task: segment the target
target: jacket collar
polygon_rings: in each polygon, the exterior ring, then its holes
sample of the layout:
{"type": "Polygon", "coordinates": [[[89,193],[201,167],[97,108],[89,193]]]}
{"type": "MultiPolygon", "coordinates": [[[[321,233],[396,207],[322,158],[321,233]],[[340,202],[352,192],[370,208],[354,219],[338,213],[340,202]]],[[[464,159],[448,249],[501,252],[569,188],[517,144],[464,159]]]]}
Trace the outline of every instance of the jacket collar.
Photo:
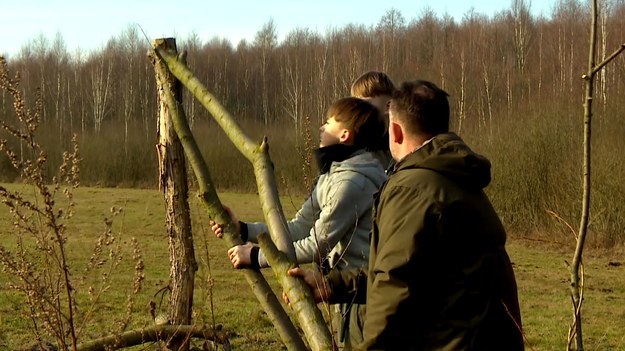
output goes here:
{"type": "Polygon", "coordinates": [[[333,162],[340,162],[345,160],[351,157],[356,151],[361,149],[352,145],[340,144],[335,144],[315,149],[314,152],[315,159],[316,161],[321,175],[328,172],[333,162]]]}

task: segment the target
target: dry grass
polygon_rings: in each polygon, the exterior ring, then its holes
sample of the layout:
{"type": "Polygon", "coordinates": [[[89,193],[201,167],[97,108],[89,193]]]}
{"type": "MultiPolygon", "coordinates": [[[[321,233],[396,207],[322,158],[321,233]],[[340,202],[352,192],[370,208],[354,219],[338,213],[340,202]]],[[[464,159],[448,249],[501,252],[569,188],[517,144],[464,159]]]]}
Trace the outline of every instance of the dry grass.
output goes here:
{"type": "MultiPolygon", "coordinates": [[[[144,254],[145,272],[144,288],[136,297],[135,308],[127,329],[133,329],[153,325],[148,306],[152,300],[157,304],[156,314],[166,312],[167,297],[161,298],[161,290],[168,283],[168,242],[164,225],[164,203],[161,195],[155,190],[79,188],[75,190],[76,211],[68,231],[71,235],[67,244],[68,260],[73,276],[82,276],[82,268],[90,259],[90,245],[96,241],[103,225],[103,221],[111,207],[124,209],[110,228],[122,243],[132,237],[138,238],[138,247],[144,254]]],[[[197,275],[194,320],[202,324],[211,325],[213,318],[229,330],[236,331],[240,336],[236,338],[234,345],[247,345],[242,349],[253,349],[258,345],[259,349],[265,349],[264,345],[279,348],[279,338],[256,304],[255,299],[242,276],[233,272],[225,253],[226,248],[223,242],[209,235],[203,207],[196,201],[192,201],[193,223],[196,247],[200,269],[197,275]],[[211,311],[209,285],[212,285],[212,296],[215,309],[211,311]]],[[[96,315],[90,322],[81,340],[83,341],[114,333],[111,322],[126,315],[125,302],[128,292],[132,290],[134,267],[130,264],[119,266],[108,291],[104,294],[96,315]]],[[[29,313],[23,308],[21,295],[3,283],[0,295],[0,319],[5,327],[0,334],[0,349],[15,349],[32,343],[31,326],[25,322],[24,315],[29,313]]],[[[243,219],[259,220],[258,202],[254,195],[225,194],[221,200],[237,209],[243,219]]],[[[11,220],[6,211],[0,211],[0,241],[7,244],[15,240],[14,232],[7,229],[11,220]]],[[[30,187],[26,185],[6,184],[8,188],[18,191],[28,191],[30,187]]],[[[77,298],[80,306],[89,303],[84,294],[77,298]]],[[[6,282],[11,280],[10,276],[2,274],[0,281],[6,282]]],[[[268,280],[274,282],[272,275],[268,274],[268,280]]]]}
{"type": "MultiPolygon", "coordinates": [[[[78,188],[75,192],[76,209],[72,224],[68,229],[71,235],[68,241],[69,260],[74,268],[89,260],[90,252],[83,247],[95,240],[101,231],[103,218],[112,206],[123,207],[123,215],[116,218],[112,230],[123,238],[136,237],[140,250],[144,253],[145,271],[144,289],[136,296],[135,310],[128,327],[132,329],[152,325],[148,305],[150,301],[160,302],[159,290],[168,283],[168,258],[167,239],[164,226],[164,203],[161,195],[154,190],[78,188]]],[[[197,258],[200,266],[196,279],[194,321],[211,325],[213,319],[233,334],[231,340],[234,348],[245,350],[283,350],[276,332],[256,301],[243,276],[232,269],[227,257],[225,242],[210,235],[204,208],[192,197],[191,206],[197,258]],[[210,306],[208,283],[212,284],[213,311],[210,306]]],[[[548,242],[512,239],[508,246],[518,282],[525,332],[531,344],[528,350],[560,350],[565,348],[568,325],[571,319],[571,306],[568,287],[569,273],[565,262],[572,257],[573,244],[556,245],[548,242]]],[[[625,268],[624,250],[590,249],[585,256],[586,286],[584,310],[584,332],[587,350],[625,350],[625,340],[621,332],[625,329],[625,287],[621,283],[625,268]]],[[[107,322],[125,315],[125,296],[132,287],[133,266],[127,265],[116,274],[120,283],[111,286],[98,313],[97,321],[89,325],[84,338],[91,339],[108,333],[112,330],[107,322]]],[[[4,285],[0,291],[0,319],[4,327],[0,335],[0,350],[14,349],[30,342],[29,326],[23,322],[19,298],[4,285]]],[[[222,201],[236,209],[242,220],[262,220],[257,196],[253,194],[221,193],[222,201]]],[[[6,224],[9,220],[6,212],[0,211],[0,242],[9,243],[15,237],[6,224]]],[[[289,204],[292,200],[283,198],[288,216],[297,210],[289,204]]],[[[270,271],[265,273],[275,291],[280,291],[270,271]]],[[[25,185],[6,185],[24,190],[25,185]]],[[[6,276],[1,276],[0,281],[6,282],[6,276]]],[[[167,310],[163,304],[160,311],[167,310]]]]}

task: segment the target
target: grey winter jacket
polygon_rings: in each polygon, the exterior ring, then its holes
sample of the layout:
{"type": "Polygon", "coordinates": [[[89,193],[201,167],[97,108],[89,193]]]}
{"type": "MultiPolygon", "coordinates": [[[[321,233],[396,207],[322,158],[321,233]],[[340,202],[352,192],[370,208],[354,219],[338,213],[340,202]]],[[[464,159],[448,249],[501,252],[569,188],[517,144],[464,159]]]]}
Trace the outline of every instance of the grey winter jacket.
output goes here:
{"type": "MultiPolygon", "coordinates": [[[[369,152],[358,150],[349,158],[341,162],[333,162],[329,171],[320,175],[311,195],[304,203],[293,219],[287,223],[293,241],[298,263],[320,262],[320,259],[329,259],[330,268],[363,267],[368,263],[369,253],[369,236],[372,225],[372,214],[373,196],[385,180],[385,172],[379,161],[369,152]]],[[[259,234],[269,231],[265,223],[247,223],[248,240],[255,242],[259,234]]],[[[267,267],[268,263],[261,249],[258,258],[259,267],[267,267]]]]}

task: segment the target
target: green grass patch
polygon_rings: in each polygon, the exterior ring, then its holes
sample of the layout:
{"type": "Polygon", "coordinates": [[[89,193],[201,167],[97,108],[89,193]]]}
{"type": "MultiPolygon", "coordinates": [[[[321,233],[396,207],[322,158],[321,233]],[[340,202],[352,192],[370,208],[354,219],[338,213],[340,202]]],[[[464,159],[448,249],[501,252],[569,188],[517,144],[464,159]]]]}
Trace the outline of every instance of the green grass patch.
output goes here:
{"type": "MultiPolygon", "coordinates": [[[[105,229],[104,219],[111,217],[111,207],[120,207],[124,210],[114,218],[113,231],[122,243],[133,237],[137,239],[145,264],[145,281],[134,305],[132,317],[127,329],[141,328],[152,324],[148,306],[150,301],[156,302],[160,312],[166,311],[167,295],[161,300],[161,292],[169,280],[168,240],[165,230],[163,197],[157,190],[77,188],[75,192],[75,214],[68,224],[68,253],[73,279],[80,278],[98,237],[105,229]]],[[[204,209],[192,191],[190,198],[196,257],[199,264],[194,301],[194,320],[198,323],[210,324],[214,321],[232,334],[231,342],[234,349],[247,350],[284,350],[279,337],[253,295],[242,274],[232,268],[226,254],[226,244],[212,235],[204,209]]],[[[572,313],[569,292],[569,273],[566,261],[572,258],[573,244],[557,245],[517,238],[513,234],[508,246],[517,278],[525,333],[529,343],[527,350],[563,350],[572,313]]],[[[585,256],[585,298],[583,309],[585,346],[589,350],[625,350],[625,288],[622,278],[625,274],[625,258],[621,249],[614,248],[610,250],[590,249],[585,256]]],[[[102,299],[81,337],[83,341],[109,334],[126,312],[126,296],[131,289],[134,269],[129,256],[114,274],[114,284],[102,295],[102,299]]],[[[32,343],[31,325],[24,303],[24,297],[9,286],[13,279],[0,271],[0,350],[15,350],[32,343]]],[[[233,208],[242,220],[263,220],[256,194],[220,193],[221,201],[233,208]]],[[[7,248],[15,247],[16,233],[7,209],[0,208],[0,243],[7,248]]],[[[86,284],[77,284],[81,312],[91,307],[84,288],[99,281],[98,275],[86,278],[86,284]]],[[[288,215],[293,215],[303,199],[299,197],[283,199],[283,206],[288,215]]],[[[2,184],[11,189],[18,189],[25,194],[33,192],[32,188],[24,185],[2,184]]],[[[263,272],[277,293],[281,290],[270,271],[263,272]]],[[[156,344],[147,349],[158,349],[156,344]]]]}

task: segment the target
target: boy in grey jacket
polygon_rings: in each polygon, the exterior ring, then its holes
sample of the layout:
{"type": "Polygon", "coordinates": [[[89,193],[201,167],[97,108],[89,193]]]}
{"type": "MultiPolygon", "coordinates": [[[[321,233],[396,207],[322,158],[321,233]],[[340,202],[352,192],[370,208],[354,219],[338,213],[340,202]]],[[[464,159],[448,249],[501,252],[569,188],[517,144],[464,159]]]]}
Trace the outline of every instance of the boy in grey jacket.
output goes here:
{"type": "MultiPolygon", "coordinates": [[[[293,219],[287,223],[293,242],[298,263],[316,263],[338,269],[363,267],[367,264],[369,257],[369,236],[372,224],[372,212],[373,196],[386,178],[384,169],[379,161],[366,149],[372,141],[378,141],[385,129],[380,119],[378,109],[368,102],[358,98],[348,97],[334,102],[329,108],[326,121],[320,128],[320,146],[315,152],[320,174],[310,196],[304,203],[293,219]]],[[[235,268],[250,267],[262,268],[269,266],[265,256],[257,246],[248,243],[236,246],[228,250],[229,257],[235,268]]],[[[232,210],[227,209],[243,240],[255,242],[259,234],[268,230],[264,223],[251,223],[239,222],[232,210]]],[[[219,225],[215,224],[212,228],[216,235],[220,236],[222,232],[219,225]]],[[[351,331],[359,334],[358,330],[351,331]]]]}

